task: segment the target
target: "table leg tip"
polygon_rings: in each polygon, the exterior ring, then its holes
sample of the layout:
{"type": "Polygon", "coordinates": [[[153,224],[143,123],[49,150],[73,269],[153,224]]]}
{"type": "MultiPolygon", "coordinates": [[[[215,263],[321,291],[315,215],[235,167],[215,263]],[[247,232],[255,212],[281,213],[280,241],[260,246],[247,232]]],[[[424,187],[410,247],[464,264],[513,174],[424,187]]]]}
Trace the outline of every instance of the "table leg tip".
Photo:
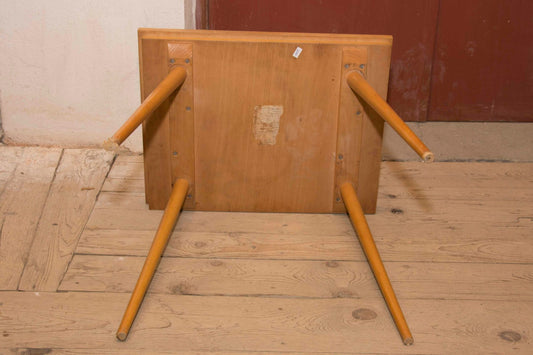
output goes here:
{"type": "Polygon", "coordinates": [[[116,152],[119,150],[119,144],[112,138],[108,138],[102,145],[102,147],[106,150],[116,152]]]}
{"type": "Polygon", "coordinates": [[[409,345],[413,345],[414,341],[412,337],[406,337],[408,338],[404,338],[403,341],[404,345],[411,346],[409,345]]]}
{"type": "Polygon", "coordinates": [[[423,158],[424,162],[430,163],[434,161],[434,154],[431,152],[426,152],[423,154],[423,158]]]}
{"type": "Polygon", "coordinates": [[[127,337],[127,333],[123,332],[118,332],[116,335],[117,339],[121,341],[125,341],[127,337]]]}

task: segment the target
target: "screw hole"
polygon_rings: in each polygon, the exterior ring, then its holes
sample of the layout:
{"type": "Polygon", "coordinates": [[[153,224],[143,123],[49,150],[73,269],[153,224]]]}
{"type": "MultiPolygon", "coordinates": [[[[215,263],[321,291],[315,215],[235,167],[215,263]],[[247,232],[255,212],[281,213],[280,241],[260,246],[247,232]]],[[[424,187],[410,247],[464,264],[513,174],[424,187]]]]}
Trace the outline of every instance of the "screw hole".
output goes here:
{"type": "Polygon", "coordinates": [[[168,61],[171,63],[175,63],[175,59],[173,58],[172,58],[168,61]]]}

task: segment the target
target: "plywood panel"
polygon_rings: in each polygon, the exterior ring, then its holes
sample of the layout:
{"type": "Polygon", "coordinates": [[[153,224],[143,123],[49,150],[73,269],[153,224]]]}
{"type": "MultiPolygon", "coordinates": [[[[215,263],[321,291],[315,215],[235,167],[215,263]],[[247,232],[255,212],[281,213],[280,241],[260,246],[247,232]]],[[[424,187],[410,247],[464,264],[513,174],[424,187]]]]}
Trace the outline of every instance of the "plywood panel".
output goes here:
{"type": "Polygon", "coordinates": [[[196,96],[195,100],[197,185],[196,192],[196,210],[230,211],[329,212],[331,208],[339,88],[341,51],[335,46],[301,44],[302,52],[297,59],[292,56],[296,48],[296,44],[226,43],[197,43],[195,51],[196,96]]]}
{"type": "Polygon", "coordinates": [[[189,183],[189,192],[185,201],[184,209],[194,209],[195,169],[194,140],[194,98],[193,55],[193,43],[168,42],[169,71],[178,65],[187,71],[187,77],[177,92],[170,96],[169,100],[171,103],[170,111],[169,132],[170,139],[171,181],[173,182],[180,178],[186,179],[189,183]]]}
{"type": "MultiPolygon", "coordinates": [[[[335,185],[346,179],[354,184],[364,180],[360,198],[366,211],[372,213],[375,209],[379,172],[382,124],[371,111],[356,117],[357,108],[352,117],[348,111],[360,106],[356,98],[345,99],[352,94],[343,81],[346,70],[342,58],[344,50],[359,51],[356,60],[347,59],[367,72],[365,58],[368,51],[376,61],[368,67],[368,78],[382,93],[387,84],[391,38],[386,36],[337,35],[203,31],[156,30],[142,29],[139,31],[143,64],[159,78],[173,65],[183,65],[190,74],[179,93],[170,97],[170,118],[163,112],[154,115],[145,125],[145,168],[147,201],[152,209],[163,209],[173,179],[184,176],[192,184],[185,209],[212,211],[298,212],[326,213],[343,211],[339,197],[335,197],[335,185]],[[335,169],[339,155],[346,159],[345,169],[335,169]],[[342,137],[339,147],[344,151],[337,153],[337,135],[342,137]],[[342,124],[338,127],[340,107],[343,115],[342,124]],[[341,86],[344,90],[345,100],[340,100],[341,86]],[[358,169],[359,160],[366,171],[358,169]],[[169,53],[162,53],[165,45],[169,53]],[[296,49],[302,53],[294,55],[296,49]],[[349,141],[347,146],[342,139],[349,141]]],[[[155,79],[148,81],[147,70],[143,69],[143,93],[154,85],[155,79]]]]}
{"type": "Polygon", "coordinates": [[[341,74],[340,102],[339,107],[337,135],[337,145],[335,171],[335,187],[333,199],[333,211],[338,212],[345,212],[345,207],[340,192],[340,186],[347,181],[351,182],[354,186],[358,187],[361,155],[361,145],[363,130],[363,124],[365,112],[360,101],[348,85],[346,79],[348,74],[354,71],[362,72],[366,72],[368,48],[346,47],[343,50],[341,74]]]}
{"type": "MultiPolygon", "coordinates": [[[[169,103],[167,99],[143,124],[143,144],[145,168],[145,182],[146,200],[153,209],[164,209],[172,188],[169,134],[169,103]]],[[[139,40],[141,74],[141,97],[143,101],[168,73],[168,48],[165,42],[155,40],[139,40]]]]}

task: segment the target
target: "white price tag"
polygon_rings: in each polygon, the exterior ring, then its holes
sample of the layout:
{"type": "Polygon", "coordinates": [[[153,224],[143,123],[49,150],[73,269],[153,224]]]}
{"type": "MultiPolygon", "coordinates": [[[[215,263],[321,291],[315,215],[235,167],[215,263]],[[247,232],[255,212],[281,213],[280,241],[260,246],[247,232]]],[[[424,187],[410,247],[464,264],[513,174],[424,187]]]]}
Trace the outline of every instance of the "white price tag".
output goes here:
{"type": "Polygon", "coordinates": [[[294,58],[298,58],[302,51],[302,48],[298,47],[297,47],[294,52],[293,55],[294,58]]]}

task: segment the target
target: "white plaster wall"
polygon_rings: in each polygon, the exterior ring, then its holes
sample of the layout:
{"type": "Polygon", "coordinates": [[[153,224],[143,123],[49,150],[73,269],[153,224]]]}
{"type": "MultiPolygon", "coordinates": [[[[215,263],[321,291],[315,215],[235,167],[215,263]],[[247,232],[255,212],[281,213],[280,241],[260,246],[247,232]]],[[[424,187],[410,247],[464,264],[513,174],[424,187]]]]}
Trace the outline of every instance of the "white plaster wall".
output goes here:
{"type": "MultiPolygon", "coordinates": [[[[184,28],[184,0],[49,0],[45,1],[29,0],[0,0],[0,107],[6,140],[10,142],[45,145],[78,146],[99,145],[116,130],[140,103],[137,37],[137,27],[184,28]]],[[[139,128],[123,145],[135,151],[142,151],[141,135],[139,128]]]]}

